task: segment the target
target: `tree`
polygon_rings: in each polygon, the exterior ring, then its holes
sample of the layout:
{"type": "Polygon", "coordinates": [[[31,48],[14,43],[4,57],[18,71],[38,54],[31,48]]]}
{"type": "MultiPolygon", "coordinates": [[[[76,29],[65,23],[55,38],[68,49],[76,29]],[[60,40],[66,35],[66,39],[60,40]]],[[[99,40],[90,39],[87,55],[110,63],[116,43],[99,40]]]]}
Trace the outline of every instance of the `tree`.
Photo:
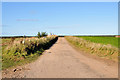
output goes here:
{"type": "Polygon", "coordinates": [[[41,35],[42,37],[47,36],[47,33],[46,32],[42,32],[41,35]]]}
{"type": "Polygon", "coordinates": [[[40,38],[41,37],[40,32],[38,32],[37,37],[40,38]]]}

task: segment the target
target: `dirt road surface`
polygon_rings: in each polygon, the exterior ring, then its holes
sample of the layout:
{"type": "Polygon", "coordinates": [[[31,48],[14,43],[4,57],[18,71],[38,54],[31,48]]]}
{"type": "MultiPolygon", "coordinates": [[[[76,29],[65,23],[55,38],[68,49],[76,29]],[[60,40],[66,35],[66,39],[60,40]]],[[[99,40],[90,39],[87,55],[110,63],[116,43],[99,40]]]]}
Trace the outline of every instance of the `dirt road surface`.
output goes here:
{"type": "Polygon", "coordinates": [[[116,65],[108,65],[102,61],[91,58],[84,55],[77,51],[72,47],[71,47],[65,39],[65,38],[60,37],[57,42],[49,49],[44,52],[35,62],[31,63],[26,66],[28,69],[23,71],[24,78],[117,78],[118,76],[118,66],[116,65]]]}

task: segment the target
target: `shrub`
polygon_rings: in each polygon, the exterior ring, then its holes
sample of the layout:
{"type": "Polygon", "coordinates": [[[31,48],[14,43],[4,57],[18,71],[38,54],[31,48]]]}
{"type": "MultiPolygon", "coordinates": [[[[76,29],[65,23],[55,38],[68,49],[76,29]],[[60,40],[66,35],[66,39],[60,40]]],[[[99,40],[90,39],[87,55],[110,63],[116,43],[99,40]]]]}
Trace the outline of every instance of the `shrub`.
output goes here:
{"type": "Polygon", "coordinates": [[[48,34],[45,32],[40,32],[42,33],[38,32],[37,36],[38,38],[47,36],[48,34]]]}
{"type": "Polygon", "coordinates": [[[47,33],[46,32],[42,32],[41,35],[42,37],[47,36],[47,33]]]}
{"type": "Polygon", "coordinates": [[[37,37],[40,38],[41,37],[40,32],[38,32],[37,37]]]}

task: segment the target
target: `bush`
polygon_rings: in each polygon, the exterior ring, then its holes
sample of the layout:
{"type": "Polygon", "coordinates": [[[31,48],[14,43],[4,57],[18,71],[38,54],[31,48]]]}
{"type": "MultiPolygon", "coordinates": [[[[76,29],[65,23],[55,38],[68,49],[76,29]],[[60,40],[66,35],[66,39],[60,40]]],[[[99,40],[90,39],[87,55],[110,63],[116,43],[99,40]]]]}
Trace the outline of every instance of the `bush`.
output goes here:
{"type": "Polygon", "coordinates": [[[47,33],[46,32],[42,32],[41,35],[42,37],[47,36],[47,33]]]}
{"type": "Polygon", "coordinates": [[[47,36],[48,34],[45,32],[40,32],[42,33],[38,32],[37,36],[38,38],[47,36]]]}
{"type": "Polygon", "coordinates": [[[37,37],[40,38],[41,37],[40,32],[38,32],[37,37]]]}

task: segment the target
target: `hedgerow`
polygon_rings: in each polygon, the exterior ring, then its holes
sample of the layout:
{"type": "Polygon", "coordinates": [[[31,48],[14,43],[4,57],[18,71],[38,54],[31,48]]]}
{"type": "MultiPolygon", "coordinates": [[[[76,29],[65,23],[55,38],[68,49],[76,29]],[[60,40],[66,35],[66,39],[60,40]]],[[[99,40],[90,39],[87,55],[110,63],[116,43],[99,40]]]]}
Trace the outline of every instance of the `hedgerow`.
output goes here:
{"type": "Polygon", "coordinates": [[[53,35],[51,36],[50,36],[39,38],[27,38],[18,40],[14,40],[14,42],[12,44],[8,45],[7,46],[7,47],[2,50],[3,57],[2,58],[3,65],[3,69],[13,66],[22,62],[25,62],[26,59],[37,56],[41,55],[44,50],[49,48],[53,44],[57,41],[58,37],[53,35]]]}

